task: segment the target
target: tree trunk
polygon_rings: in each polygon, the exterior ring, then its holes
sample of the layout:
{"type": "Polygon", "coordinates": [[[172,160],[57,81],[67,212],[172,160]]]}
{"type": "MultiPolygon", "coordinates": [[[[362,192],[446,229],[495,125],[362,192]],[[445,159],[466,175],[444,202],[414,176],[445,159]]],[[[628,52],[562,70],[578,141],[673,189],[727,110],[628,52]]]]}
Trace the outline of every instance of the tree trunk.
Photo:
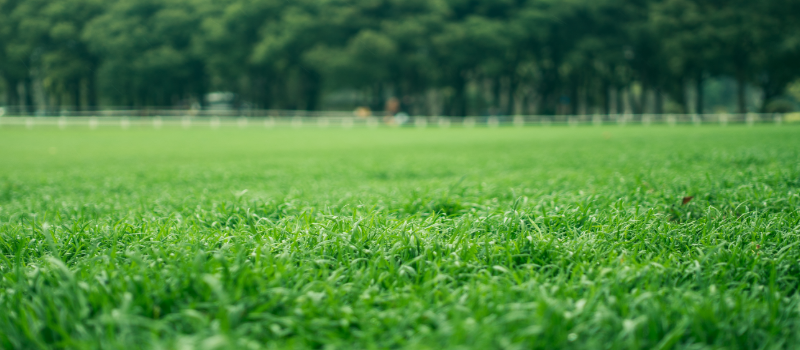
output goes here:
{"type": "Polygon", "coordinates": [[[271,90],[268,85],[269,78],[265,75],[262,75],[258,83],[259,95],[261,96],[260,101],[260,108],[266,109],[270,109],[273,104],[273,97],[271,93],[271,90]]]}
{"type": "Polygon", "coordinates": [[[553,68],[546,68],[543,73],[543,75],[538,91],[541,101],[539,107],[539,113],[543,115],[555,115],[558,113],[560,104],[561,80],[557,69],[553,68]]]}
{"type": "Polygon", "coordinates": [[[250,72],[250,94],[252,97],[253,104],[250,108],[261,109],[267,109],[270,104],[269,98],[270,94],[270,90],[267,84],[268,79],[265,76],[259,69],[252,69],[250,72]]]}
{"type": "Polygon", "coordinates": [[[489,114],[494,115],[498,114],[501,109],[501,102],[502,84],[502,80],[500,76],[498,76],[493,79],[493,98],[491,110],[489,114]]]}
{"type": "Polygon", "coordinates": [[[655,109],[654,113],[657,114],[663,114],[663,94],[660,87],[656,87],[654,91],[655,93],[655,109]]]}
{"type": "Polygon", "coordinates": [[[703,74],[704,73],[700,72],[697,77],[695,81],[696,87],[696,101],[695,108],[696,114],[700,115],[704,114],[704,89],[703,74]]]}
{"type": "Polygon", "coordinates": [[[554,89],[547,84],[543,84],[539,91],[540,101],[538,108],[538,114],[545,115],[555,115],[557,111],[558,100],[554,89]]]}
{"type": "Polygon", "coordinates": [[[611,113],[611,89],[610,85],[607,80],[603,80],[603,111],[605,115],[610,115],[611,113]]]}
{"type": "Polygon", "coordinates": [[[685,79],[682,75],[678,80],[678,88],[675,94],[676,101],[681,108],[681,111],[684,112],[688,110],[687,105],[686,87],[686,83],[685,79]]]}
{"type": "Polygon", "coordinates": [[[649,102],[648,95],[649,86],[644,82],[642,82],[641,90],[639,98],[639,101],[637,105],[637,109],[635,113],[638,115],[641,115],[645,113],[649,102]]]}
{"type": "Polygon", "coordinates": [[[305,100],[304,102],[304,106],[306,110],[313,111],[318,110],[318,106],[320,101],[321,85],[321,78],[319,74],[315,71],[308,69],[306,69],[304,73],[305,77],[304,82],[303,96],[305,100]]]}
{"type": "Polygon", "coordinates": [[[97,84],[96,77],[94,73],[90,73],[87,77],[87,103],[88,103],[87,107],[92,110],[96,110],[98,106],[97,93],[97,84]]]}
{"type": "Polygon", "coordinates": [[[373,88],[371,92],[372,98],[371,96],[372,102],[372,110],[376,112],[383,112],[385,103],[384,98],[383,83],[376,83],[373,88]]]}
{"type": "Polygon", "coordinates": [[[637,115],[641,113],[641,96],[637,100],[637,97],[632,90],[632,88],[628,88],[627,90],[628,98],[629,104],[630,102],[631,110],[632,114],[637,115]]]}
{"type": "Polygon", "coordinates": [[[777,90],[772,89],[770,85],[766,84],[762,87],[763,95],[763,100],[760,109],[761,113],[766,113],[770,103],[777,98],[781,94],[775,91],[777,90]]]}
{"type": "Polygon", "coordinates": [[[287,105],[288,94],[285,74],[277,74],[271,85],[273,93],[275,97],[273,108],[276,109],[285,109],[287,105]]]}
{"type": "Polygon", "coordinates": [[[578,83],[576,82],[572,84],[570,91],[570,114],[573,115],[578,115],[579,113],[579,98],[578,83]]]}
{"type": "Polygon", "coordinates": [[[76,79],[71,83],[72,86],[71,93],[73,108],[73,110],[77,112],[81,111],[81,84],[80,80],[76,79]]]}
{"type": "Polygon", "coordinates": [[[11,79],[5,78],[6,86],[6,104],[10,107],[7,113],[11,115],[18,113],[18,108],[20,103],[19,98],[19,93],[18,89],[19,85],[19,80],[11,79]]]}
{"type": "Polygon", "coordinates": [[[737,76],[737,99],[738,111],[740,114],[744,114],[747,112],[746,105],[746,84],[744,80],[743,74],[739,73],[737,76]]]}
{"type": "Polygon", "coordinates": [[[55,93],[55,112],[57,116],[59,114],[61,110],[63,97],[61,93],[55,93]]]}
{"type": "Polygon", "coordinates": [[[33,83],[31,77],[27,77],[23,80],[25,93],[23,107],[27,114],[34,114],[33,89],[33,83]]]}
{"type": "Polygon", "coordinates": [[[462,73],[458,73],[455,82],[455,93],[453,99],[452,109],[450,115],[464,117],[466,116],[466,86],[467,82],[462,73]]]}
{"type": "Polygon", "coordinates": [[[507,104],[506,115],[515,115],[515,95],[517,91],[519,85],[519,81],[513,75],[509,77],[509,87],[507,93],[507,104]]]}

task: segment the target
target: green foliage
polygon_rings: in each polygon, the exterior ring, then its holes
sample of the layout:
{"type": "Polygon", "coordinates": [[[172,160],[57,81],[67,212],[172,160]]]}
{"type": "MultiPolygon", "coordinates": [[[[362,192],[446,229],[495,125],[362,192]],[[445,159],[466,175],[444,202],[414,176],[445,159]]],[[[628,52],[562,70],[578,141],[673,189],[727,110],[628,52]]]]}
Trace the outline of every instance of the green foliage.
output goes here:
{"type": "Polygon", "coordinates": [[[750,127],[559,128],[315,130],[196,129],[0,130],[0,270],[0,348],[92,349],[97,348],[242,348],[575,349],[598,348],[621,349],[793,349],[800,343],[800,212],[800,146],[795,125],[750,127]]]}
{"type": "Polygon", "coordinates": [[[123,104],[140,106],[155,105],[169,105],[184,98],[191,93],[200,94],[204,91],[204,63],[192,50],[192,36],[201,19],[200,15],[195,10],[191,1],[168,1],[139,0],[135,1],[118,1],[108,4],[108,10],[93,20],[82,36],[88,43],[92,50],[106,58],[98,69],[99,75],[104,78],[100,82],[104,91],[108,91],[110,96],[123,104]]]}
{"type": "Polygon", "coordinates": [[[792,101],[785,99],[775,99],[770,102],[765,108],[766,112],[773,113],[786,113],[794,111],[795,109],[794,103],[792,101]]]}
{"type": "Polygon", "coordinates": [[[789,95],[797,101],[800,102],[800,80],[798,80],[789,85],[788,90],[789,95]]]}
{"type": "Polygon", "coordinates": [[[6,90],[8,104],[31,107],[34,86],[42,85],[47,106],[76,108],[101,105],[150,106],[188,106],[203,99],[209,91],[234,91],[237,106],[280,109],[319,109],[326,94],[349,88],[364,97],[351,103],[366,104],[379,111],[388,97],[401,98],[403,110],[414,114],[507,114],[524,113],[569,114],[623,112],[622,101],[627,100],[633,113],[664,113],[666,105],[672,111],[704,112],[703,83],[710,77],[731,77],[737,81],[738,112],[748,112],[746,93],[753,86],[764,96],[758,109],[765,112],[771,103],[784,97],[787,85],[799,77],[800,43],[796,0],[732,1],[664,0],[529,0],[519,1],[407,0],[298,1],[278,0],[123,0],[2,0],[0,8],[0,75],[10,88],[6,90]],[[687,101],[691,91],[697,91],[694,102],[687,101]]]}

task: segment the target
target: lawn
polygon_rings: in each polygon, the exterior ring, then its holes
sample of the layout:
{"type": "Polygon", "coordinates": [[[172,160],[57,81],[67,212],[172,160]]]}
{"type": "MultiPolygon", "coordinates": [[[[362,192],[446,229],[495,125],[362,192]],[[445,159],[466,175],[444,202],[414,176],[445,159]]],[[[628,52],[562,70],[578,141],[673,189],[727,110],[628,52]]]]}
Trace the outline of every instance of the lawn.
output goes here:
{"type": "Polygon", "coordinates": [[[152,349],[555,349],[797,349],[800,342],[800,126],[577,127],[380,129],[82,129],[0,128],[0,349],[152,349]]]}

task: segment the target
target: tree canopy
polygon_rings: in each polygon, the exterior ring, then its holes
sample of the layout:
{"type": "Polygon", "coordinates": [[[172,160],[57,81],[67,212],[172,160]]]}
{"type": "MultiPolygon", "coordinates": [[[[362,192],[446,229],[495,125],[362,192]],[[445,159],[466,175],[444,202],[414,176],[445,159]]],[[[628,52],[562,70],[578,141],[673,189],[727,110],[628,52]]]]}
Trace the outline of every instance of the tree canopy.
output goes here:
{"type": "Polygon", "coordinates": [[[396,96],[407,113],[423,115],[518,114],[577,114],[616,113],[628,109],[635,113],[704,113],[704,85],[710,79],[725,78],[736,83],[736,112],[748,112],[747,91],[754,91],[761,97],[752,109],[764,112],[783,111],[792,95],[790,85],[800,77],[800,0],[291,0],[0,0],[0,88],[6,105],[27,111],[95,108],[117,106],[133,107],[202,105],[209,91],[233,92],[237,108],[317,110],[323,108],[350,108],[350,103],[381,110],[388,99],[396,96]]]}

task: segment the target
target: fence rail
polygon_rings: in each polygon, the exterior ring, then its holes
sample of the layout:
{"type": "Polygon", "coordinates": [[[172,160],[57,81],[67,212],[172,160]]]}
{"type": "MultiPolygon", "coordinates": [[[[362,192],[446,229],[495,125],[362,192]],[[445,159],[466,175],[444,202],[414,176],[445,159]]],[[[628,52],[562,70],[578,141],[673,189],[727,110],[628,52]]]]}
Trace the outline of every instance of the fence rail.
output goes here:
{"type": "Polygon", "coordinates": [[[204,116],[178,116],[168,115],[146,116],[135,115],[71,116],[0,116],[0,127],[56,127],[60,128],[87,127],[91,129],[112,127],[121,128],[143,127],[158,128],[164,127],[205,128],[235,127],[244,128],[260,127],[264,128],[287,127],[293,128],[310,127],[324,128],[335,127],[343,128],[393,126],[423,127],[483,127],[549,125],[642,125],[664,124],[669,125],[690,124],[688,125],[769,124],[800,123],[800,113],[778,114],[706,114],[702,115],[682,114],[607,115],[508,116],[455,117],[410,117],[401,119],[393,117],[356,117],[339,113],[326,114],[321,112],[314,116],[283,115],[273,116],[228,116],[224,115],[204,116]]]}
{"type": "Polygon", "coordinates": [[[156,107],[140,108],[118,107],[105,107],[101,109],[84,109],[78,110],[73,108],[55,109],[39,109],[31,112],[25,106],[6,106],[0,108],[0,114],[31,117],[153,117],[271,117],[332,117],[353,117],[353,111],[318,111],[263,109],[250,109],[246,108],[234,109],[191,109],[172,107],[156,107]]]}

